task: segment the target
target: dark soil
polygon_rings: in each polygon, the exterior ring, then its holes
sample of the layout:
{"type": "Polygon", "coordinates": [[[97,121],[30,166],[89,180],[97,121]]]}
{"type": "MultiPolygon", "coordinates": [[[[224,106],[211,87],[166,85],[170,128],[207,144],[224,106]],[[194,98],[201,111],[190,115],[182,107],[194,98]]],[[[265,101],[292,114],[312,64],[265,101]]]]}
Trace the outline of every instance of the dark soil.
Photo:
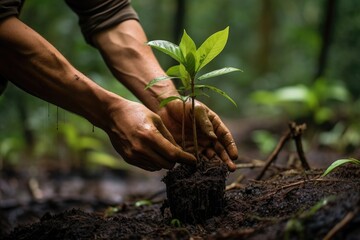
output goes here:
{"type": "Polygon", "coordinates": [[[224,165],[220,159],[213,159],[209,160],[203,157],[197,167],[185,165],[181,165],[169,171],[163,180],[166,185],[167,199],[163,207],[169,206],[172,214],[172,218],[176,218],[185,223],[202,223],[206,220],[214,216],[221,214],[224,208],[225,197],[224,197],[228,170],[225,164],[224,165]]]}
{"type": "MultiPolygon", "coordinates": [[[[61,212],[57,214],[46,214],[34,223],[17,227],[7,236],[1,239],[144,239],[323,239],[327,236],[333,239],[360,239],[360,216],[359,212],[360,194],[360,166],[347,165],[339,168],[326,177],[320,177],[323,170],[317,170],[306,172],[292,170],[280,172],[268,180],[260,181],[250,181],[245,185],[239,185],[235,188],[225,191],[224,209],[220,214],[197,224],[190,224],[173,220],[168,208],[162,213],[161,209],[163,201],[149,205],[136,204],[132,202],[120,205],[115,209],[104,211],[85,211],[77,209],[61,212]]],[[[183,197],[193,197],[188,195],[183,197]]]]}

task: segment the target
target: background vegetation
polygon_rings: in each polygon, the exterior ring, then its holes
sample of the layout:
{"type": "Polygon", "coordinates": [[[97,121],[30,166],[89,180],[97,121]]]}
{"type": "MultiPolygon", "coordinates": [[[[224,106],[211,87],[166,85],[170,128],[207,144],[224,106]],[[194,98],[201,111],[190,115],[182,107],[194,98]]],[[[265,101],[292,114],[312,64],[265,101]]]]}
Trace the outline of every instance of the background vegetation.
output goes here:
{"type": "MultiPolygon", "coordinates": [[[[208,36],[230,25],[229,41],[223,53],[207,68],[216,69],[226,66],[241,68],[245,73],[225,75],[226,81],[215,79],[210,83],[226,91],[240,106],[236,109],[226,101],[211,93],[211,98],[201,99],[224,118],[237,120],[245,118],[280,119],[284,121],[298,119],[306,120],[307,124],[324,131],[317,135],[317,141],[340,151],[349,151],[357,147],[360,142],[359,110],[360,74],[360,60],[358,56],[360,49],[360,2],[356,0],[292,0],[288,1],[266,0],[133,0],[132,4],[138,13],[149,40],[162,39],[178,42],[184,28],[198,45],[208,36]]],[[[16,164],[31,165],[35,162],[42,163],[69,166],[76,168],[86,166],[91,168],[99,163],[118,168],[129,167],[117,159],[105,135],[99,130],[94,128],[85,120],[29,95],[10,84],[0,99],[0,162],[3,167],[16,164]]],[[[41,34],[61,51],[77,68],[103,87],[129,99],[136,100],[132,94],[115,81],[96,50],[85,43],[79,29],[76,16],[66,5],[64,1],[31,0],[26,2],[20,18],[41,34]]],[[[260,145],[269,141],[269,134],[258,132],[253,137],[255,142],[259,142],[259,149],[271,149],[260,145]]],[[[158,54],[159,61],[165,69],[174,64],[167,58],[158,54]]]]}

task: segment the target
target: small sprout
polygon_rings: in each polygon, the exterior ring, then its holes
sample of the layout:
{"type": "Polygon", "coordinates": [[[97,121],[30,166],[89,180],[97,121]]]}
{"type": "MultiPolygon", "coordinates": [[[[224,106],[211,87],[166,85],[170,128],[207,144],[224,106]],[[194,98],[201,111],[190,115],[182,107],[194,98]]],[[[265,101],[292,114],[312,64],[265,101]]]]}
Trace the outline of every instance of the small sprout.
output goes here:
{"type": "Polygon", "coordinates": [[[136,202],[135,203],[135,207],[147,206],[151,206],[152,204],[153,203],[149,200],[143,199],[145,200],[140,200],[136,202]]]}
{"type": "Polygon", "coordinates": [[[322,177],[324,177],[330,173],[335,169],[344,164],[348,163],[357,164],[355,165],[360,165],[360,161],[356,159],[352,158],[348,158],[350,159],[340,159],[332,163],[326,170],[322,175],[322,177]]]}
{"type": "Polygon", "coordinates": [[[330,202],[334,200],[335,198],[334,196],[330,196],[323,199],[318,202],[308,210],[304,212],[300,215],[301,218],[306,219],[311,217],[316,214],[319,210],[325,206],[330,202]]]}
{"type": "Polygon", "coordinates": [[[170,223],[171,225],[172,226],[178,228],[180,228],[182,225],[180,220],[175,218],[173,219],[172,219],[170,223]]]}
{"type": "Polygon", "coordinates": [[[291,235],[293,234],[296,234],[300,239],[304,239],[304,226],[302,222],[300,220],[296,219],[292,218],[294,219],[290,219],[286,224],[284,234],[284,239],[286,240],[291,239],[291,235]]]}
{"type": "Polygon", "coordinates": [[[107,218],[107,217],[111,217],[116,214],[116,213],[120,211],[121,210],[117,207],[109,207],[105,210],[104,215],[104,217],[107,218]]]}

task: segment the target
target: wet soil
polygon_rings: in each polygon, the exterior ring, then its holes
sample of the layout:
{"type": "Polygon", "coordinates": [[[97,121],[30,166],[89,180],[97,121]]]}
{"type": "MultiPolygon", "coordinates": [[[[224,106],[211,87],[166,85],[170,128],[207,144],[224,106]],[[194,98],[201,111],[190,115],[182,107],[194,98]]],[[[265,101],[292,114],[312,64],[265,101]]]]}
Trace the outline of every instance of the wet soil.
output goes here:
{"type": "Polygon", "coordinates": [[[198,223],[202,223],[206,220],[214,216],[221,214],[224,208],[225,202],[225,198],[224,196],[228,171],[226,165],[219,159],[214,158],[210,160],[204,157],[202,157],[197,167],[185,165],[180,165],[169,171],[163,180],[166,186],[167,199],[163,206],[164,210],[168,206],[170,210],[172,217],[181,221],[181,222],[194,224],[198,223]]]}
{"type": "Polygon", "coordinates": [[[79,207],[57,213],[48,213],[39,219],[34,219],[33,223],[16,227],[10,234],[2,237],[2,239],[161,239],[360,239],[360,216],[359,212],[360,202],[360,167],[352,165],[346,165],[337,169],[326,177],[321,177],[323,170],[314,170],[306,172],[295,170],[288,170],[277,173],[266,180],[258,181],[249,179],[246,184],[240,184],[233,188],[225,190],[224,208],[221,213],[200,223],[192,224],[174,220],[169,209],[161,211],[163,200],[145,204],[133,201],[119,204],[105,210],[100,208],[86,209],[79,207]]]}

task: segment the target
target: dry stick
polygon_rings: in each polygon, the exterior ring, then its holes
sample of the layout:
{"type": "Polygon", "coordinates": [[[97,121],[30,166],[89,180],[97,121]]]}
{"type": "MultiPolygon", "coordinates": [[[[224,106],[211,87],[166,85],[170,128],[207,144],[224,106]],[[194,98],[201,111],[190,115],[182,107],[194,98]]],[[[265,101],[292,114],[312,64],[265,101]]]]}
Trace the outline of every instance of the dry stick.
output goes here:
{"type": "Polygon", "coordinates": [[[342,229],[356,216],[359,211],[359,208],[356,208],[356,209],[352,211],[347,213],[345,217],[330,230],[323,239],[324,240],[329,240],[331,239],[342,229]]]}
{"type": "Polygon", "coordinates": [[[266,171],[269,167],[273,161],[275,161],[279,153],[285,144],[290,138],[291,137],[291,133],[289,129],[281,138],[278,144],[274,150],[271,154],[266,161],[266,163],[264,167],[256,179],[256,180],[260,180],[262,178],[266,171]]]}
{"type": "Polygon", "coordinates": [[[294,139],[298,155],[301,162],[302,166],[305,170],[310,170],[310,167],[305,156],[303,149],[301,137],[302,134],[306,128],[306,124],[296,125],[296,123],[295,122],[291,122],[290,121],[289,126],[293,140],[294,139]]]}

